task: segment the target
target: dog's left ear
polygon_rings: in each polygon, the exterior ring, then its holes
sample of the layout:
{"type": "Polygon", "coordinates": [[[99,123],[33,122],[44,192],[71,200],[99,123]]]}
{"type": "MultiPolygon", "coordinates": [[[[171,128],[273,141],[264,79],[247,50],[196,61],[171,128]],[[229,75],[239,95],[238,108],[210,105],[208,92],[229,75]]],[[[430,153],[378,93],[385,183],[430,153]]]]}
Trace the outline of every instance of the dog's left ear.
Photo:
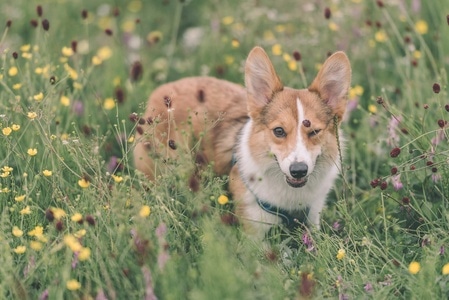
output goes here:
{"type": "Polygon", "coordinates": [[[351,66],[348,58],[344,52],[336,52],[325,61],[318,74],[308,89],[309,91],[317,93],[323,101],[331,107],[336,115],[341,119],[346,109],[346,96],[349,90],[351,82],[351,66]]]}

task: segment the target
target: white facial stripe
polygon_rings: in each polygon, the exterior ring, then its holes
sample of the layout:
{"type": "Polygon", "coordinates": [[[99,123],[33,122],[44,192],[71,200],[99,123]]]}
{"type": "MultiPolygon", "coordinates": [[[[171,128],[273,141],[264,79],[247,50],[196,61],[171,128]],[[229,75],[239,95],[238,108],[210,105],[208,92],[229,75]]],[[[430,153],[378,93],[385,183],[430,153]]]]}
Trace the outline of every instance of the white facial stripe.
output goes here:
{"type": "Polygon", "coordinates": [[[284,172],[287,172],[291,164],[295,162],[303,162],[307,164],[310,168],[312,164],[312,159],[310,154],[305,144],[302,133],[302,123],[305,118],[304,109],[301,102],[299,98],[297,98],[297,105],[298,119],[296,139],[296,143],[293,150],[286,158],[283,165],[284,172]]]}

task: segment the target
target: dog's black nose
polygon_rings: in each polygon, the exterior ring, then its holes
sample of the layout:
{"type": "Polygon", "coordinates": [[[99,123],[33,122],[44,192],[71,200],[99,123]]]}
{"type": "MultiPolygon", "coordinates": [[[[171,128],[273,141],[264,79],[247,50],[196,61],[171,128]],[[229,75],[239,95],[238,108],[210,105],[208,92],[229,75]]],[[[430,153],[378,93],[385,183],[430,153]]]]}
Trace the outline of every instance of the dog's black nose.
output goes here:
{"type": "Polygon", "coordinates": [[[296,162],[292,164],[291,164],[289,168],[290,173],[293,178],[298,179],[302,178],[307,175],[308,167],[304,162],[296,162]]]}

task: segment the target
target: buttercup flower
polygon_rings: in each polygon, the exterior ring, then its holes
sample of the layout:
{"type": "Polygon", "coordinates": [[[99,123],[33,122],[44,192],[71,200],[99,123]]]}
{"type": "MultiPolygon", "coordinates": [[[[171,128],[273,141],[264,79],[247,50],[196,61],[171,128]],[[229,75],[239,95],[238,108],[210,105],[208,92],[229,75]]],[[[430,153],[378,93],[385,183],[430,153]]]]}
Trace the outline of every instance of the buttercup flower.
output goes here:
{"type": "Polygon", "coordinates": [[[345,257],[346,253],[344,249],[339,249],[337,253],[336,258],[339,260],[341,260],[345,257]]]}
{"type": "Polygon", "coordinates": [[[76,238],[72,235],[65,235],[63,239],[65,244],[74,252],[78,252],[82,249],[82,245],[79,242],[77,238],[76,238]]]}
{"type": "Polygon", "coordinates": [[[123,181],[123,177],[121,176],[111,175],[115,182],[118,183],[119,183],[123,181]]]}
{"type": "Polygon", "coordinates": [[[449,263],[447,263],[443,266],[442,270],[442,274],[445,275],[449,275],[449,263]]]}
{"type": "Polygon", "coordinates": [[[112,98],[109,98],[105,99],[105,100],[103,104],[103,108],[107,110],[110,110],[114,108],[115,106],[115,102],[112,98]]]}
{"type": "Polygon", "coordinates": [[[73,291],[77,290],[81,288],[81,284],[76,280],[74,279],[70,279],[72,280],[67,281],[66,285],[67,289],[73,291]]]}
{"type": "Polygon", "coordinates": [[[30,241],[30,248],[36,251],[38,251],[42,249],[43,245],[41,242],[37,241],[30,241]]]}
{"type": "Polygon", "coordinates": [[[12,128],[10,127],[6,127],[2,129],[2,133],[6,136],[9,136],[11,134],[12,130],[12,128]]]}
{"type": "Polygon", "coordinates": [[[90,182],[83,178],[78,181],[78,185],[83,188],[85,188],[89,187],[90,183],[90,182]]]}
{"type": "Polygon", "coordinates": [[[40,92],[40,93],[33,96],[33,99],[38,102],[41,102],[43,100],[44,96],[42,92],[40,92]]]}
{"type": "Polygon", "coordinates": [[[21,127],[21,126],[17,124],[13,124],[11,127],[12,130],[14,131],[18,131],[21,127]]]}
{"type": "Polygon", "coordinates": [[[26,195],[19,195],[21,196],[16,196],[15,199],[15,201],[20,202],[21,202],[25,199],[26,195]]]}
{"type": "Polygon", "coordinates": [[[142,207],[139,212],[139,216],[143,218],[149,216],[151,212],[151,208],[147,205],[146,205],[142,206],[142,207]]]}
{"type": "Polygon", "coordinates": [[[228,203],[229,202],[229,198],[225,195],[220,195],[217,200],[217,201],[220,205],[224,205],[228,203]]]}
{"type": "Polygon", "coordinates": [[[418,33],[422,35],[426,34],[428,31],[428,26],[427,22],[423,20],[420,20],[415,23],[415,29],[417,32],[418,33]]]}
{"type": "Polygon", "coordinates": [[[409,273],[413,274],[413,275],[418,273],[420,271],[421,267],[419,262],[414,261],[410,263],[408,269],[409,273]]]}
{"type": "Polygon", "coordinates": [[[278,56],[282,54],[282,46],[279,44],[274,44],[272,47],[272,51],[273,55],[278,56]]]}
{"type": "Polygon", "coordinates": [[[78,259],[81,261],[84,261],[88,259],[89,259],[89,258],[91,254],[91,250],[89,248],[85,247],[84,247],[79,251],[78,255],[78,259]]]}
{"type": "Polygon", "coordinates": [[[17,67],[14,66],[12,67],[8,70],[8,75],[12,77],[16,76],[18,74],[18,70],[17,67]]]}
{"type": "Polygon", "coordinates": [[[33,112],[28,112],[27,117],[32,120],[36,118],[37,117],[37,113],[33,112]]]}
{"type": "Polygon", "coordinates": [[[49,177],[52,176],[52,171],[46,169],[42,171],[42,172],[45,177],[49,177]]]}
{"type": "Polygon", "coordinates": [[[76,214],[72,215],[71,220],[75,222],[80,222],[83,218],[81,214],[79,213],[74,213],[76,214]]]}
{"type": "Polygon", "coordinates": [[[22,254],[26,252],[26,246],[20,245],[22,246],[18,246],[14,249],[12,250],[17,254],[22,254]]]}
{"type": "Polygon", "coordinates": [[[64,96],[61,96],[60,101],[61,105],[65,106],[66,107],[70,106],[70,99],[66,96],[62,95],[64,96]]]}
{"type": "Polygon", "coordinates": [[[21,216],[22,215],[26,215],[31,214],[31,210],[29,206],[26,206],[25,208],[20,211],[21,216]]]}
{"type": "Polygon", "coordinates": [[[66,47],[64,46],[61,51],[63,56],[69,57],[73,55],[74,53],[72,48],[70,47],[66,47]]]}
{"type": "Polygon", "coordinates": [[[33,236],[38,238],[42,236],[43,236],[43,227],[41,226],[36,226],[33,230],[29,231],[28,234],[29,236],[33,236]]]}
{"type": "Polygon", "coordinates": [[[12,234],[16,237],[21,237],[23,235],[23,231],[16,226],[14,226],[12,230],[12,234]]]}
{"type": "Polygon", "coordinates": [[[27,154],[30,156],[35,156],[37,153],[38,152],[36,148],[30,148],[27,150],[27,154]]]}

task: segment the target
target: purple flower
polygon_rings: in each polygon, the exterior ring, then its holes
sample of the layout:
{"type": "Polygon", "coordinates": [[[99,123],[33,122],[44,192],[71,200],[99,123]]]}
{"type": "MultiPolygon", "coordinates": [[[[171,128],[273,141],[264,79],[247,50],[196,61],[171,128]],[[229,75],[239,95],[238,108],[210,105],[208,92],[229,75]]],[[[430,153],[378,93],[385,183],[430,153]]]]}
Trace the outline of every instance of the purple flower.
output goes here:
{"type": "Polygon", "coordinates": [[[391,117],[388,127],[388,133],[387,144],[392,147],[398,147],[400,138],[398,134],[397,135],[398,126],[401,120],[400,117],[393,117],[395,116],[391,117]]]}
{"type": "Polygon", "coordinates": [[[39,298],[39,300],[47,300],[49,296],[49,292],[48,289],[45,289],[42,293],[39,298]]]}
{"type": "Polygon", "coordinates": [[[307,248],[307,251],[313,251],[315,249],[313,243],[313,241],[309,236],[307,232],[305,232],[302,237],[302,240],[304,244],[307,248]]]}
{"type": "Polygon", "coordinates": [[[395,175],[391,177],[392,183],[393,186],[396,191],[401,190],[403,188],[403,184],[400,179],[400,174],[396,174],[398,175],[395,175]]]}
{"type": "Polygon", "coordinates": [[[72,109],[72,110],[76,115],[80,117],[81,116],[84,114],[84,105],[81,101],[77,100],[73,102],[72,109]]]}
{"type": "Polygon", "coordinates": [[[369,282],[365,284],[364,289],[366,292],[370,292],[373,291],[373,287],[371,283],[369,283],[369,282]]]}

